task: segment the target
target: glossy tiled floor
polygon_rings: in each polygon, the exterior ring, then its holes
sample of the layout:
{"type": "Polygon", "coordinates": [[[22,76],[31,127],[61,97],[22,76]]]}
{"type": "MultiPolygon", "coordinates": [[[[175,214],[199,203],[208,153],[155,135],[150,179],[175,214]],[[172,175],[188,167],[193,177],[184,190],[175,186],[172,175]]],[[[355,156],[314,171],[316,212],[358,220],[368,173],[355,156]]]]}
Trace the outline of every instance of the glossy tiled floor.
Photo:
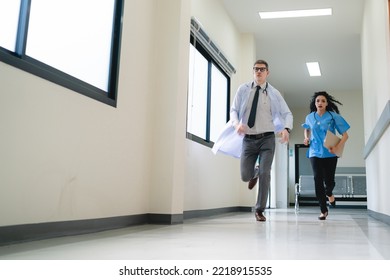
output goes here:
{"type": "Polygon", "coordinates": [[[353,209],[339,208],[331,209],[327,221],[319,221],[317,217],[319,212],[317,207],[302,207],[300,212],[296,215],[294,209],[269,209],[265,213],[268,220],[264,222],[255,222],[253,213],[232,213],[204,218],[190,219],[179,225],[144,225],[92,234],[45,240],[0,247],[0,259],[5,260],[104,260],[108,259],[113,260],[171,260],[175,259],[188,260],[216,259],[227,260],[260,259],[275,260],[324,260],[390,260],[390,226],[369,217],[365,209],[353,209]]]}

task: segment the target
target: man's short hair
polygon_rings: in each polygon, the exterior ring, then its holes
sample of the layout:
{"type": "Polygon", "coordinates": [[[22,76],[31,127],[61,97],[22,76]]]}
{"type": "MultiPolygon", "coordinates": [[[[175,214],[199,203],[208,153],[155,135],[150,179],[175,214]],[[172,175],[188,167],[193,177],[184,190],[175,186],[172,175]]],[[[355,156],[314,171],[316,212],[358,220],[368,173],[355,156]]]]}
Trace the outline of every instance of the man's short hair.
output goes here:
{"type": "Polygon", "coordinates": [[[262,64],[266,65],[267,70],[268,68],[268,63],[264,60],[258,59],[260,60],[258,60],[254,63],[254,67],[256,64],[262,64]]]}

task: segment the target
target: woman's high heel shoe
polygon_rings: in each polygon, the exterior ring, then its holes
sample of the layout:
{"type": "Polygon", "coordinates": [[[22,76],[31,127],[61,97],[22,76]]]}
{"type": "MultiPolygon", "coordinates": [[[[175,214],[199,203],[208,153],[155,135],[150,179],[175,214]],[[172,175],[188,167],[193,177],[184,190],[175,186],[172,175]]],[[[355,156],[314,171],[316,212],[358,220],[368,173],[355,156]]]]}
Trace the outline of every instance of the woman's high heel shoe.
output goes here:
{"type": "Polygon", "coordinates": [[[326,220],[327,215],[328,217],[328,212],[324,212],[326,213],[321,213],[321,215],[317,218],[320,220],[326,220]]]}
{"type": "Polygon", "coordinates": [[[329,195],[328,200],[332,207],[336,207],[336,201],[334,195],[331,196],[330,197],[329,195]]]}

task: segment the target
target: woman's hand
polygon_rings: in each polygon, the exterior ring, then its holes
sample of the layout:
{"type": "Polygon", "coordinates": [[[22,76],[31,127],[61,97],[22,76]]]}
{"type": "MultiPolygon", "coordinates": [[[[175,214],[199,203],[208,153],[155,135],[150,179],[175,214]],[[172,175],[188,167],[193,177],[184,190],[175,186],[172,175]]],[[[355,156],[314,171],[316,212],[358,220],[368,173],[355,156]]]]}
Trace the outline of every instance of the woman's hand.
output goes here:
{"type": "Polygon", "coordinates": [[[331,147],[328,149],[330,153],[335,154],[336,154],[336,155],[341,153],[342,149],[342,145],[338,144],[338,145],[331,147]]]}
{"type": "Polygon", "coordinates": [[[304,139],[303,141],[304,145],[308,146],[310,143],[311,131],[309,129],[305,129],[304,132],[304,139]]]}

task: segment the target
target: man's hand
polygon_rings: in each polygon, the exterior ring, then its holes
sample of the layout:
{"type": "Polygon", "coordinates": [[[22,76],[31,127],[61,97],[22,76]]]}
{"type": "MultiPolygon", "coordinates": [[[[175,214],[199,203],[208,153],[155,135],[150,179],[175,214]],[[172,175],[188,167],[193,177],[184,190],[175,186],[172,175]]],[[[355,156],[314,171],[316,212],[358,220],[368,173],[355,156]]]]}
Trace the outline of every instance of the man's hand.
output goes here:
{"type": "Polygon", "coordinates": [[[288,133],[287,129],[285,129],[281,131],[280,134],[281,140],[280,138],[280,143],[285,144],[289,142],[289,131],[288,133]]]}
{"type": "Polygon", "coordinates": [[[237,124],[235,127],[236,131],[239,135],[243,135],[246,134],[247,128],[248,127],[244,124],[240,123],[241,124],[237,124]]]}

